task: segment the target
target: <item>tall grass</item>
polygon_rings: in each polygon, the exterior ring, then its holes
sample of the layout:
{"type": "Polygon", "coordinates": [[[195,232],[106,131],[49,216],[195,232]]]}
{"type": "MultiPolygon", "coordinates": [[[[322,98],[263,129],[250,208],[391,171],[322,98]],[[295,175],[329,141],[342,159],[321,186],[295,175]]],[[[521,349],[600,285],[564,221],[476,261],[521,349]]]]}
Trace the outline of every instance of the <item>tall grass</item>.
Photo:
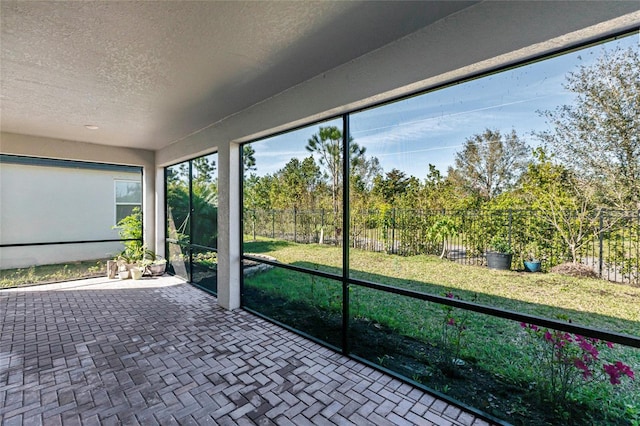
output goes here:
{"type": "Polygon", "coordinates": [[[6,288],[65,281],[100,276],[106,274],[106,260],[91,260],[85,261],[56,264],[32,266],[27,268],[6,269],[0,270],[0,288],[6,288]]]}

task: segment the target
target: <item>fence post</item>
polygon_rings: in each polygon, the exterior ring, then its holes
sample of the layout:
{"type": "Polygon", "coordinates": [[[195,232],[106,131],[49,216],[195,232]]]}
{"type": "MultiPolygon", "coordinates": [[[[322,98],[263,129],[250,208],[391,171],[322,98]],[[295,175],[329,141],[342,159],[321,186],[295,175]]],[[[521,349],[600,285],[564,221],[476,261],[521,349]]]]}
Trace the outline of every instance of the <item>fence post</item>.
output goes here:
{"type": "Polygon", "coordinates": [[[324,242],[324,236],[325,218],[325,211],[323,207],[321,210],[321,233],[320,244],[323,244],[324,242]]]}
{"type": "MultiPolygon", "coordinates": [[[[444,238],[443,243],[443,251],[444,251],[449,254],[450,248],[452,245],[451,241],[449,241],[449,238],[444,238]]],[[[446,209],[444,208],[443,207],[441,213],[444,219],[445,217],[446,219],[446,209]]]]}
{"type": "MultiPolygon", "coordinates": [[[[635,272],[636,270],[635,277],[635,284],[640,286],[640,208],[637,212],[636,231],[636,240],[638,243],[636,246],[636,259],[635,272]]],[[[630,281],[632,283],[634,282],[630,281]]]]}
{"type": "Polygon", "coordinates": [[[512,231],[513,213],[513,209],[510,208],[509,210],[508,225],[508,242],[511,247],[512,244],[512,231]]]}
{"type": "Polygon", "coordinates": [[[252,217],[252,230],[253,240],[256,241],[256,212],[254,209],[252,217]]]}
{"type": "Polygon", "coordinates": [[[599,230],[598,234],[599,242],[599,277],[602,278],[603,274],[603,269],[604,263],[603,258],[604,254],[603,241],[604,240],[603,229],[604,224],[603,219],[603,208],[599,212],[599,230]]]}
{"type": "Polygon", "coordinates": [[[297,209],[294,205],[293,213],[294,217],[294,243],[297,242],[297,209]]]}
{"type": "Polygon", "coordinates": [[[393,208],[392,213],[392,228],[391,249],[391,253],[395,254],[396,253],[395,246],[395,234],[396,214],[396,210],[397,209],[393,208]]]}

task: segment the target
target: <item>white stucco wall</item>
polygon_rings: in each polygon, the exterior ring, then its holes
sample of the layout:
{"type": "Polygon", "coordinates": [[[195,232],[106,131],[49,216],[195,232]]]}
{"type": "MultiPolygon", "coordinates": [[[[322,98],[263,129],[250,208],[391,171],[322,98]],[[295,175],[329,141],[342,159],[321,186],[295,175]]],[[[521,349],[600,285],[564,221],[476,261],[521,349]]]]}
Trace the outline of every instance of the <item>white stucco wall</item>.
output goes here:
{"type": "Polygon", "coordinates": [[[143,236],[145,244],[159,254],[164,255],[164,244],[156,242],[156,235],[162,232],[163,220],[156,228],[156,191],[163,192],[162,180],[160,187],[156,188],[156,180],[158,176],[162,176],[162,167],[155,165],[155,155],[153,151],[131,148],[107,146],[76,141],[65,140],[4,132],[0,132],[0,153],[25,156],[57,159],[74,160],[143,167],[143,195],[144,223],[143,236]]]}
{"type": "MultiPolygon", "coordinates": [[[[127,172],[2,163],[0,169],[0,244],[17,244],[115,239],[119,238],[118,230],[112,229],[116,222],[115,203],[115,180],[141,181],[141,174],[127,172]]],[[[0,248],[0,268],[26,267],[34,265],[110,257],[123,249],[120,243],[16,247],[0,248]]]]}

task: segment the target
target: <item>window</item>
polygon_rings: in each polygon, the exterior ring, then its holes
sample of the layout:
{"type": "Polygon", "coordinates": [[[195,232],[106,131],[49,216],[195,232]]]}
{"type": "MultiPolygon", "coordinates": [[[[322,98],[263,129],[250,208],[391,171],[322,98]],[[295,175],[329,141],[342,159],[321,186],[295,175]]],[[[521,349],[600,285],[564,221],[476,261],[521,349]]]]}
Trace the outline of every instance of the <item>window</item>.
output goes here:
{"type": "Polygon", "coordinates": [[[124,218],[132,214],[135,207],[140,208],[142,203],[142,187],[140,181],[133,181],[115,180],[115,223],[116,225],[124,218]]]}
{"type": "Polygon", "coordinates": [[[218,228],[217,224],[218,194],[217,153],[213,153],[165,168],[167,222],[166,226],[167,246],[166,251],[169,261],[169,271],[190,281],[206,291],[217,294],[217,244],[218,228]]]}
{"type": "Polygon", "coordinates": [[[640,367],[637,302],[640,273],[640,213],[637,209],[640,179],[627,171],[638,164],[638,156],[611,155],[634,138],[638,118],[632,93],[637,93],[638,43],[633,37],[627,37],[344,115],[335,119],[243,144],[242,303],[245,308],[362,361],[448,396],[452,401],[516,423],[557,424],[565,414],[580,424],[606,418],[623,425],[628,419],[626,407],[639,405],[640,383],[629,379],[640,367]],[[579,268],[601,278],[576,278],[558,273],[524,274],[523,265],[529,259],[540,259],[543,270],[579,268]],[[493,254],[507,255],[507,271],[496,272],[487,259],[493,254]],[[591,399],[594,395],[611,402],[605,407],[591,399]],[[622,383],[616,375],[629,375],[622,383]]]}

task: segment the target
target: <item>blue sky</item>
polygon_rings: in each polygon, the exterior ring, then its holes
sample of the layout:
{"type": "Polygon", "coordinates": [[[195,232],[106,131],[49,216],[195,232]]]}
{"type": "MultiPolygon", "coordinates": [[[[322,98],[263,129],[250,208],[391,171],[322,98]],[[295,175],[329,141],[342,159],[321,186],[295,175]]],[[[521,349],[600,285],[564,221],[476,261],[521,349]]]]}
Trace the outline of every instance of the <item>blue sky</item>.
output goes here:
{"type": "MultiPolygon", "coordinates": [[[[366,155],[378,157],[385,173],[395,168],[422,179],[427,175],[429,163],[434,164],[444,174],[449,166],[453,165],[456,152],[460,151],[466,139],[489,128],[507,133],[513,130],[532,147],[539,144],[533,132],[544,130],[548,127],[538,111],[550,110],[573,101],[573,95],[563,88],[568,72],[577,70],[579,65],[588,65],[594,62],[605,47],[608,51],[616,46],[638,48],[639,36],[635,35],[623,39],[565,55],[407,99],[387,105],[352,114],[350,119],[352,138],[361,146],[367,147],[366,155]]],[[[294,157],[302,159],[310,154],[305,149],[307,140],[322,126],[341,126],[341,120],[337,119],[254,143],[259,176],[276,172],[294,157]]]]}

